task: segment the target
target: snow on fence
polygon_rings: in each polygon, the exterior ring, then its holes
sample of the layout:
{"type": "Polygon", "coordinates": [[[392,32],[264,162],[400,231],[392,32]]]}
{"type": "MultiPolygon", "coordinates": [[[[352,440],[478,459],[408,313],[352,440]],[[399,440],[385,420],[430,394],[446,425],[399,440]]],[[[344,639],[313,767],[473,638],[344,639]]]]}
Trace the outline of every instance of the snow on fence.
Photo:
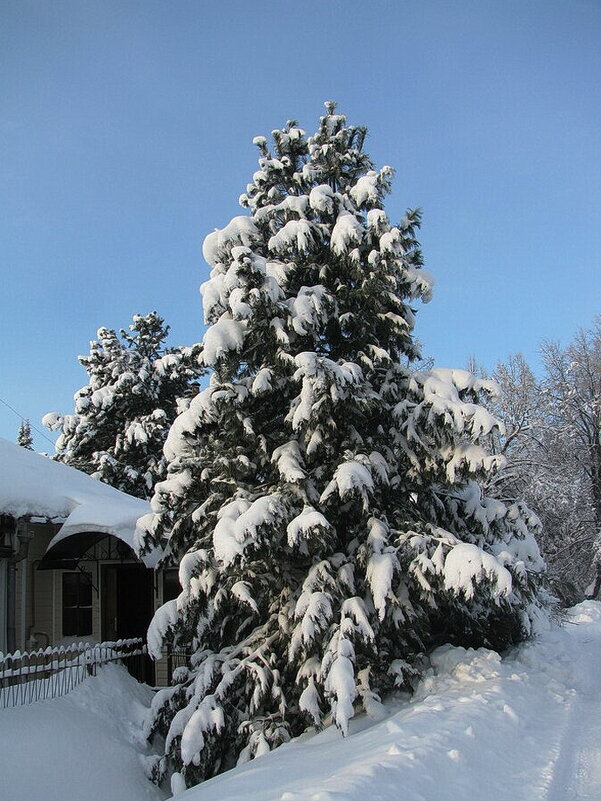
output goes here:
{"type": "Polygon", "coordinates": [[[140,658],[148,652],[144,639],[134,638],[96,644],[82,643],[57,647],[49,647],[30,652],[16,652],[6,655],[0,654],[0,708],[14,707],[64,695],[69,692],[89,675],[96,675],[98,666],[113,661],[130,660],[134,657],[140,658]]]}

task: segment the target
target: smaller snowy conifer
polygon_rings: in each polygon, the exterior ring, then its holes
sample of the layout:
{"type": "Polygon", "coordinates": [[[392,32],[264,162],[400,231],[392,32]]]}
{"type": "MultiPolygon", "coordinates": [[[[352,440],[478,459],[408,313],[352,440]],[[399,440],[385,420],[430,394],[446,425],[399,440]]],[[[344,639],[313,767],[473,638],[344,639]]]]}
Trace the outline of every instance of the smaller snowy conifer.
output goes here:
{"type": "Polygon", "coordinates": [[[145,315],[135,315],[128,331],[121,330],[120,336],[113,330],[103,327],[98,330],[97,339],[91,342],[89,355],[77,357],[89,375],[89,383],[75,393],[75,413],[63,416],[53,412],[45,415],[42,422],[50,429],[61,431],[56,443],[56,458],[134,496],[149,498],[156,481],[163,477],[165,464],[162,450],[169,428],[179,412],[185,408],[198,388],[197,380],[203,371],[199,363],[199,346],[188,348],[169,348],[164,345],[170,328],[155,311],[145,315]]]}

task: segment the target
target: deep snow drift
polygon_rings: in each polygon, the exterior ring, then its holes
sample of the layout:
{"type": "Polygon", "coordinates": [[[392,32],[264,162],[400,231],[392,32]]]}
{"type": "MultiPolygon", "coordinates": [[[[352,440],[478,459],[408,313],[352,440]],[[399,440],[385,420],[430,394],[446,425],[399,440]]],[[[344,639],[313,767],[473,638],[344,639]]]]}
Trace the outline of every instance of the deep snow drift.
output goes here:
{"type": "MultiPolygon", "coordinates": [[[[522,646],[501,659],[495,652],[445,647],[433,653],[431,668],[411,701],[398,700],[385,706],[386,718],[376,722],[363,718],[353,721],[350,737],[342,738],[334,728],[299,740],[177,796],[178,801],[369,801],[469,801],[485,797],[489,801],[599,801],[601,790],[601,604],[589,601],[572,609],[563,628],[551,627],[535,641],[522,646]]],[[[152,694],[136,683],[122,669],[109,665],[66,698],[0,712],[1,801],[155,801],[164,795],[144,779],[141,755],[147,752],[139,728],[152,694]]]]}
{"type": "Polygon", "coordinates": [[[153,693],[149,688],[139,684],[120,666],[109,664],[99,669],[97,677],[87,679],[67,696],[16,708],[0,709],[0,801],[160,801],[166,796],[146,779],[140,755],[148,750],[141,733],[141,726],[153,693]]]}

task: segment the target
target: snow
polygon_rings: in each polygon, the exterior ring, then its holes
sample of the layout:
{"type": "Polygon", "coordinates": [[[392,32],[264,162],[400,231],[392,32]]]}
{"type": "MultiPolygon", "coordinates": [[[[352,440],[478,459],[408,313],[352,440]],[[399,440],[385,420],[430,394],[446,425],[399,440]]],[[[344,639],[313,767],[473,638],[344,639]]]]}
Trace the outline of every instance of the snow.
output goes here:
{"type": "Polygon", "coordinates": [[[305,220],[289,220],[275,235],[270,238],[268,245],[270,252],[276,255],[287,252],[290,248],[294,248],[300,253],[305,253],[309,252],[312,241],[316,237],[317,232],[309,221],[305,220]]]}
{"type": "Polygon", "coordinates": [[[231,351],[237,351],[241,349],[244,343],[244,339],[246,328],[245,322],[230,319],[224,314],[221,318],[210,327],[206,332],[203,341],[203,360],[205,365],[212,366],[222,357],[231,351]]]}
{"type": "Polygon", "coordinates": [[[355,656],[352,643],[337,633],[336,638],[336,656],[329,669],[325,684],[326,693],[335,697],[335,702],[332,706],[336,723],[344,734],[348,734],[348,722],[353,714],[353,702],[356,696],[356,692],[354,672],[354,662],[355,656]]]}
{"type": "Polygon", "coordinates": [[[224,229],[217,229],[205,238],[202,249],[203,256],[209,265],[213,267],[220,263],[232,246],[241,245],[250,248],[260,235],[252,218],[241,215],[233,218],[224,229]]]}
{"type": "Polygon", "coordinates": [[[451,426],[459,433],[468,432],[474,437],[480,437],[489,433],[497,427],[504,434],[502,425],[485,407],[477,403],[463,401],[461,394],[467,391],[491,394],[494,386],[492,382],[479,379],[467,371],[447,368],[436,368],[422,373],[414,373],[412,379],[412,391],[422,386],[423,400],[416,408],[414,416],[424,415],[430,418],[434,415],[444,418],[446,424],[451,426]]]}
{"type": "Polygon", "coordinates": [[[213,533],[213,542],[215,557],[225,565],[232,563],[236,558],[243,555],[248,547],[257,540],[259,528],[284,518],[286,510],[278,494],[272,494],[259,497],[251,503],[244,499],[237,499],[224,506],[218,514],[218,520],[213,533]]]}
{"type": "Polygon", "coordinates": [[[227,564],[231,563],[235,558],[243,553],[245,544],[244,540],[236,529],[236,525],[239,519],[250,507],[250,503],[243,499],[237,499],[221,509],[218,515],[218,521],[213,532],[213,542],[216,558],[227,564]]]}
{"type": "Polygon", "coordinates": [[[219,732],[225,725],[224,711],[217,703],[214,695],[207,695],[191,716],[182,734],[181,748],[183,764],[189,764],[195,760],[196,756],[203,747],[204,739],[203,732],[213,728],[219,732]]]}
{"type": "Polygon", "coordinates": [[[258,610],[256,603],[252,597],[249,583],[242,581],[237,581],[231,588],[231,594],[242,603],[250,607],[253,611],[257,612],[258,610]]]}
{"type": "Polygon", "coordinates": [[[332,609],[329,595],[322,592],[310,592],[304,591],[296,603],[295,616],[300,622],[291,640],[290,653],[295,654],[302,644],[311,645],[316,635],[324,630],[332,619],[332,609]]]}
{"type": "MultiPolygon", "coordinates": [[[[132,497],[79,471],[4,440],[0,438],[0,512],[15,517],[34,517],[63,523],[62,527],[49,544],[49,548],[73,534],[84,532],[96,532],[110,534],[120,539],[134,549],[136,542],[136,520],[151,511],[148,502],[132,497]]],[[[156,551],[140,558],[149,567],[154,567],[160,555],[156,551]]]]}
{"type": "Polygon", "coordinates": [[[22,707],[0,710],[0,748],[2,771],[0,796],[6,801],[161,801],[166,794],[150,783],[145,775],[143,760],[149,749],[142,734],[142,723],[153,695],[152,690],[133,679],[122,666],[110,664],[100,669],[97,676],[88,678],[67,696],[22,707]]]}
{"type": "Polygon", "coordinates": [[[302,481],[305,477],[305,471],[303,468],[303,460],[299,445],[296,440],[292,440],[276,448],[273,452],[271,461],[276,464],[279,472],[285,481],[292,483],[302,481]]]}
{"type": "Polygon", "coordinates": [[[367,203],[376,204],[379,200],[379,190],[378,186],[379,180],[379,174],[375,171],[371,170],[359,178],[356,184],[350,189],[349,193],[359,208],[367,203]]]}
{"type": "Polygon", "coordinates": [[[374,489],[374,484],[370,470],[363,464],[355,459],[350,461],[341,463],[336,469],[333,479],[329,483],[323,493],[320,500],[323,502],[327,500],[336,489],[341,499],[347,498],[354,493],[358,493],[365,501],[368,493],[374,489]]]}
{"type": "MultiPolygon", "coordinates": [[[[349,736],[343,738],[333,725],[317,734],[311,733],[185,792],[177,776],[172,784],[179,801],[364,801],[397,801],[401,792],[406,801],[472,801],[483,797],[483,787],[491,801],[587,801],[601,798],[601,682],[598,669],[601,658],[601,603],[587,601],[570,610],[564,626],[549,625],[536,639],[512,650],[503,657],[484,648],[475,650],[444,646],[431,654],[430,666],[411,700],[400,696],[385,703],[380,720],[364,716],[350,721],[349,736]]],[[[65,697],[0,712],[0,752],[2,756],[2,798],[49,801],[157,801],[166,795],[146,780],[142,765],[149,748],[141,733],[153,692],[131,679],[124,669],[110,664],[65,697]]],[[[337,663],[332,676],[344,707],[355,690],[344,683],[348,641],[344,639],[336,648],[337,663]]],[[[318,665],[308,663],[301,678],[307,682],[302,705],[310,713],[316,702],[312,676],[318,665]]],[[[221,725],[221,709],[210,698],[199,714],[203,728],[221,725]]],[[[368,692],[368,677],[360,690],[368,692]]]]}
{"type": "Polygon", "coordinates": [[[495,586],[494,593],[495,597],[507,596],[511,592],[512,582],[511,573],[492,555],[483,551],[475,545],[467,543],[459,543],[452,548],[446,557],[444,565],[444,580],[445,588],[458,594],[462,593],[467,600],[473,597],[475,588],[483,577],[487,577],[495,586]]]}
{"type": "Polygon", "coordinates": [[[367,566],[367,577],[372,595],[375,608],[381,621],[384,619],[386,608],[386,601],[390,591],[395,570],[398,566],[395,550],[392,548],[383,553],[375,553],[371,556],[367,566]]]}
{"type": "Polygon", "coordinates": [[[309,204],[311,208],[322,213],[332,214],[334,207],[334,193],[330,186],[326,184],[322,184],[311,189],[309,196],[309,204]]]}
{"type": "MultiPolygon", "coordinates": [[[[381,209],[370,209],[367,213],[366,217],[367,221],[367,227],[372,233],[379,234],[385,231],[389,224],[388,215],[381,209]]],[[[371,250],[369,260],[371,264],[374,258],[379,256],[378,252],[374,250],[371,250]],[[372,253],[374,256],[370,257],[372,253]]]]}
{"type": "Polygon", "coordinates": [[[272,370],[268,368],[263,368],[258,371],[252,383],[251,391],[253,395],[258,395],[271,390],[273,378],[274,378],[272,370]]]}
{"type": "Polygon", "coordinates": [[[281,202],[274,205],[270,205],[255,209],[254,214],[254,219],[262,222],[265,221],[269,222],[275,212],[290,212],[297,215],[301,218],[305,217],[309,203],[309,197],[306,195],[287,195],[281,202]]]}
{"type": "Polygon", "coordinates": [[[292,326],[295,332],[303,336],[309,333],[326,318],[327,304],[333,305],[333,299],[322,285],[311,287],[302,286],[297,295],[286,302],[289,310],[292,326]]]}
{"type": "Polygon", "coordinates": [[[361,223],[349,212],[344,211],[339,215],[335,224],[332,230],[330,246],[335,255],[341,256],[348,252],[351,246],[360,244],[364,233],[361,223]]]}
{"type": "Polygon", "coordinates": [[[159,660],[162,655],[163,638],[167,631],[174,626],[177,620],[177,599],[171,599],[166,602],[160,607],[155,612],[148,629],[147,636],[148,653],[154,660],[159,660]]]}
{"type": "Polygon", "coordinates": [[[305,506],[300,514],[291,520],[287,527],[287,536],[288,544],[292,547],[299,545],[303,540],[308,538],[312,532],[321,530],[326,531],[331,528],[330,524],[326,518],[319,512],[310,506],[305,506]]]}

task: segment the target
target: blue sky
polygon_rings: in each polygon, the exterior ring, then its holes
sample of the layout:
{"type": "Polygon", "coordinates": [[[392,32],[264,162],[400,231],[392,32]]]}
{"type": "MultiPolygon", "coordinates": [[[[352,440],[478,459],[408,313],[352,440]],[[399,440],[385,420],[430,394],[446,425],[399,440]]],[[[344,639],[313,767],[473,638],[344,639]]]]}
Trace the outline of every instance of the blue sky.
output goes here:
{"type": "MultiPolygon", "coordinates": [[[[419,311],[416,334],[439,366],[463,367],[471,355],[488,367],[520,350],[536,367],[538,346],[543,339],[569,340],[578,327],[589,325],[601,308],[601,4],[595,0],[399,1],[210,2],[178,0],[3,0],[0,13],[1,161],[0,234],[0,398],[36,424],[47,410],[73,411],[72,395],[86,377],[75,356],[87,350],[98,326],[127,327],[132,315],[156,309],[171,324],[173,345],[199,341],[203,331],[198,285],[209,275],[199,250],[205,235],[241,211],[236,201],[257,166],[252,137],[268,133],[291,118],[312,132],[326,99],[335,98],[350,121],[370,128],[367,148],[377,165],[390,164],[398,173],[386,210],[397,219],[408,206],[423,208],[422,241],[427,268],[437,280],[434,300],[419,311]]],[[[14,440],[20,418],[0,403],[0,435],[14,440]]],[[[48,450],[51,444],[37,436],[35,447],[48,450]]]]}

